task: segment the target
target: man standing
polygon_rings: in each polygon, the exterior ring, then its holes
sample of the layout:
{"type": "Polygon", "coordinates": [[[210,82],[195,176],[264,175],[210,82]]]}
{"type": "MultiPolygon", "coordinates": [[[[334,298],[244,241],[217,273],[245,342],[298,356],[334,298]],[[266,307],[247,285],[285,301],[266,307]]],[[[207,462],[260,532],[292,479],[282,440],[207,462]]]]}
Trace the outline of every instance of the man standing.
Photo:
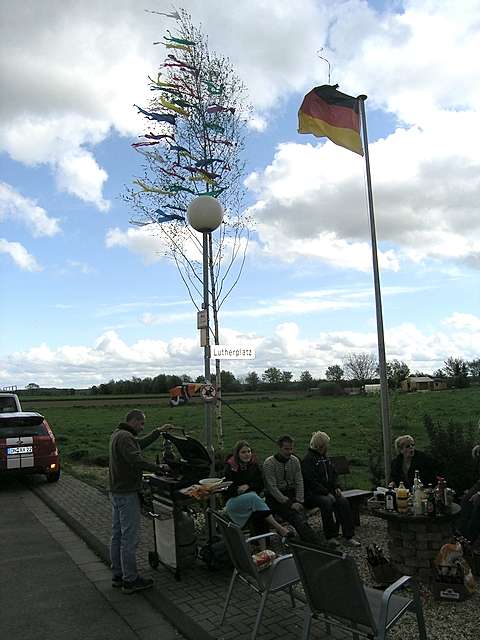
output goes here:
{"type": "Polygon", "coordinates": [[[145,416],[142,411],[136,409],[129,412],[124,420],[112,434],[110,441],[109,474],[112,509],[112,531],[110,551],[113,587],[122,587],[123,593],[129,594],[153,587],[153,580],[144,578],[138,575],[136,563],[136,548],[139,539],[141,516],[141,509],[139,493],[142,486],[142,471],[162,472],[168,467],[151,463],[144,459],[141,451],[159,438],[162,432],[173,427],[169,424],[165,424],[141,439],[136,437],[144,428],[145,416]]]}
{"type": "Polygon", "coordinates": [[[303,507],[304,495],[304,488],[300,462],[298,458],[293,455],[294,441],[289,435],[284,435],[277,440],[278,452],[265,460],[263,467],[265,486],[265,495],[266,501],[272,512],[290,523],[296,530],[300,538],[308,542],[319,543],[319,537],[309,524],[303,507]]]}

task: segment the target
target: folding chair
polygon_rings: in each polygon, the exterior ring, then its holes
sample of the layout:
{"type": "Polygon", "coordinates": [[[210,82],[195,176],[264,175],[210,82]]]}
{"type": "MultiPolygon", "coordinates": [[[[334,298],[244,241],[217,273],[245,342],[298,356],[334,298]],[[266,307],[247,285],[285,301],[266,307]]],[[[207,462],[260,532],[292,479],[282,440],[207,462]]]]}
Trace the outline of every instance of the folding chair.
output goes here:
{"type": "Polygon", "coordinates": [[[384,640],[388,630],[405,612],[415,612],[420,640],[427,640],[423,611],[417,585],[410,576],[402,576],[383,592],[363,586],[354,559],[345,553],[324,550],[300,541],[291,541],[289,547],[293,553],[307,601],[302,638],[307,640],[310,634],[312,618],[324,620],[329,634],[331,625],[350,631],[356,640],[361,636],[377,640],[384,640]],[[399,596],[394,593],[399,589],[408,585],[412,588],[412,597],[399,596]]]}
{"type": "Polygon", "coordinates": [[[234,584],[237,578],[241,580],[262,597],[251,636],[251,640],[255,640],[260,624],[267,599],[270,594],[282,590],[288,590],[292,605],[295,608],[295,599],[292,589],[292,585],[299,581],[299,577],[292,554],[276,557],[268,568],[259,571],[253,559],[248,544],[253,541],[272,536],[277,534],[271,533],[245,538],[240,527],[229,521],[216,512],[212,511],[212,515],[222,536],[234,568],[230,582],[220,622],[222,626],[233,591],[234,584]]]}

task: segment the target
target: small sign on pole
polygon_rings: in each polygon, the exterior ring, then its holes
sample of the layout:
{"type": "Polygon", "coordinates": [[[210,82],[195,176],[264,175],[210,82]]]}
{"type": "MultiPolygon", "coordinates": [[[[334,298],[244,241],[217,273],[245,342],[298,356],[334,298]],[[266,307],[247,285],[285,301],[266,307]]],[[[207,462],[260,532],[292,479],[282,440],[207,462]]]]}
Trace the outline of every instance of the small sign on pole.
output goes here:
{"type": "Polygon", "coordinates": [[[204,384],[201,390],[201,394],[205,402],[215,401],[216,397],[216,389],[214,385],[212,384],[204,384]]]}
{"type": "Polygon", "coordinates": [[[256,356],[255,349],[247,345],[211,345],[211,358],[216,359],[237,359],[246,360],[255,359],[256,356]]]}
{"type": "Polygon", "coordinates": [[[207,329],[205,328],[201,328],[200,331],[200,346],[203,347],[207,346],[208,342],[207,341],[207,329]]]}
{"type": "Polygon", "coordinates": [[[206,329],[207,327],[207,310],[204,309],[197,312],[197,329],[206,329]]]}

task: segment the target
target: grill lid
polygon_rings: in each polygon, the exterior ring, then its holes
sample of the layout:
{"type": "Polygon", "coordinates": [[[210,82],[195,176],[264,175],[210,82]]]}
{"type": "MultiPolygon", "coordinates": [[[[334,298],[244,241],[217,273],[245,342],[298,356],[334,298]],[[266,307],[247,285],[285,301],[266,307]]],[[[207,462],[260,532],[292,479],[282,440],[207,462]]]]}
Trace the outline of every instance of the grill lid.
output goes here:
{"type": "Polygon", "coordinates": [[[180,455],[181,459],[179,462],[185,462],[195,466],[203,466],[210,465],[211,461],[208,453],[203,444],[194,438],[186,435],[179,436],[169,432],[165,432],[162,434],[165,441],[174,445],[180,455]]]}

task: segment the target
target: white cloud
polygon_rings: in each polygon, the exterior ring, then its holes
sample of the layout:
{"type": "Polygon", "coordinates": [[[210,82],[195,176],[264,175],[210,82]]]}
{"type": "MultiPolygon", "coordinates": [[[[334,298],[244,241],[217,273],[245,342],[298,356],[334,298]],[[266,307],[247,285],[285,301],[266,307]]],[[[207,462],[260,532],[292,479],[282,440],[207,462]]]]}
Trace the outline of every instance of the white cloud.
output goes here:
{"type": "Polygon", "coordinates": [[[38,263],[34,256],[33,256],[26,250],[24,246],[17,242],[10,242],[0,237],[0,252],[9,255],[16,265],[21,269],[27,271],[39,271],[43,268],[38,263]]]}
{"type": "Polygon", "coordinates": [[[467,331],[480,331],[480,317],[470,314],[456,312],[451,316],[445,320],[445,324],[450,325],[457,329],[461,330],[465,329],[467,331]]]}
{"type": "MultiPolygon", "coordinates": [[[[203,367],[203,358],[197,335],[172,337],[168,340],[138,340],[129,344],[117,331],[109,330],[101,334],[93,345],[66,345],[53,348],[44,343],[24,351],[8,354],[2,357],[3,379],[22,386],[34,380],[43,386],[89,386],[113,379],[152,376],[161,372],[182,374],[186,372],[193,376],[201,375],[203,367]]],[[[222,361],[222,368],[234,371],[237,375],[253,370],[260,372],[271,366],[294,372],[295,377],[307,369],[315,376],[323,376],[328,366],[342,363],[342,358],[349,352],[377,353],[377,338],[375,330],[357,331],[320,331],[313,337],[304,337],[302,329],[297,322],[290,321],[278,324],[271,333],[256,331],[242,331],[226,326],[221,328],[220,340],[222,344],[249,344],[256,349],[256,361],[222,361]]],[[[405,361],[412,371],[421,370],[431,373],[442,366],[446,357],[453,356],[471,360],[479,357],[478,346],[480,342],[480,318],[466,314],[454,313],[444,321],[445,330],[422,331],[412,323],[403,323],[388,329],[385,334],[387,360],[397,359],[405,361]]]]}
{"type": "Polygon", "coordinates": [[[163,259],[168,249],[167,238],[161,225],[152,224],[141,228],[130,228],[124,231],[118,228],[108,229],[105,240],[105,246],[108,248],[125,248],[141,256],[146,264],[150,264],[163,259]]]}
{"type": "Polygon", "coordinates": [[[100,168],[91,154],[80,149],[74,152],[70,152],[64,155],[59,161],[58,166],[57,181],[60,189],[70,193],[87,202],[92,202],[102,211],[106,211],[110,208],[110,203],[102,198],[102,192],[103,185],[108,176],[106,172],[100,168]]]}
{"type": "Polygon", "coordinates": [[[34,237],[43,236],[52,236],[60,232],[60,228],[58,223],[58,219],[49,217],[46,211],[33,200],[23,196],[16,191],[9,185],[0,181],[0,221],[6,218],[21,221],[34,237]]]}
{"type": "MultiPolygon", "coordinates": [[[[155,73],[164,56],[164,47],[152,45],[167,28],[176,28],[173,20],[145,13],[134,0],[106,0],[100,3],[90,0],[81,3],[59,0],[41,3],[30,0],[18,7],[8,2],[3,8],[0,29],[0,62],[4,88],[0,110],[0,148],[16,160],[29,165],[43,163],[51,166],[60,188],[104,210],[108,207],[101,192],[106,175],[93,156],[92,147],[106,138],[112,129],[126,136],[138,135],[144,128],[144,120],[136,112],[132,104],[145,105],[150,97],[146,75],[155,73]]],[[[274,6],[254,0],[246,0],[240,5],[232,0],[216,0],[200,5],[194,0],[185,0],[184,8],[192,11],[194,21],[202,24],[210,39],[211,47],[230,57],[249,88],[258,112],[252,119],[252,127],[262,131],[266,124],[264,111],[290,91],[298,89],[316,74],[310,63],[312,54],[325,37],[327,25],[327,11],[312,0],[298,0],[294,6],[286,0],[279,0],[274,6]],[[284,45],[302,40],[302,47],[284,45]]]]}
{"type": "MultiPolygon", "coordinates": [[[[480,144],[480,132],[469,137],[469,147],[466,142],[468,125],[462,124],[463,113],[444,116],[465,133],[458,144],[454,139],[446,146],[440,133],[444,128],[444,118],[439,116],[439,129],[434,125],[422,129],[398,130],[388,137],[370,145],[377,233],[380,249],[388,242],[391,247],[380,252],[380,265],[385,269],[398,270],[402,260],[422,261],[427,258],[457,260],[475,266],[480,256],[480,221],[477,212],[480,195],[480,164],[477,159],[477,149],[480,144]]],[[[316,257],[330,264],[367,271],[371,268],[370,232],[361,158],[328,142],[319,145],[286,143],[279,145],[272,161],[263,171],[253,173],[246,179],[246,185],[256,196],[256,203],[248,210],[257,222],[256,228],[265,252],[278,259],[291,260],[301,257],[316,257]]],[[[476,128],[480,131],[480,112],[476,128]]]]}
{"type": "Polygon", "coordinates": [[[95,269],[86,263],[84,262],[72,260],[68,259],[67,262],[68,267],[84,275],[90,275],[95,273],[95,269]]]}

